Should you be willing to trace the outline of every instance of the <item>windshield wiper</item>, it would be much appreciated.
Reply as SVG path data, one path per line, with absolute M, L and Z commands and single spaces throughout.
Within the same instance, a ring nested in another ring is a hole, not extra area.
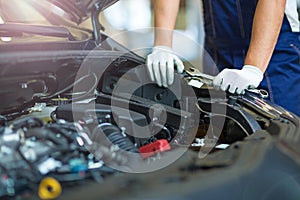
M 23 33 L 33 34 L 38 35 L 56 37 L 67 38 L 71 41 L 75 41 L 76 39 L 70 32 L 67 28 L 63 27 L 56 26 L 52 26 L 32 25 L 13 23 L 6 23 L 4 24 L 0 24 L 0 37 L 20 36 Z

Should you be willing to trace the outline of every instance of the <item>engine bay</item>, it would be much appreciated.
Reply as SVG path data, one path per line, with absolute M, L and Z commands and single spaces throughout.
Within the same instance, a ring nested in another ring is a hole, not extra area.
M 131 52 L 108 50 L 102 48 L 88 53 L 83 51 L 43 52 L 30 52 L 30 54 L 2 55 L 5 59 L 1 59 L 1 133 L 0 167 L 1 171 L 0 196 L 4 198 L 23 198 L 37 196 L 42 199 L 53 199 L 61 197 L 64 188 L 71 188 L 75 185 L 84 185 L 88 182 L 92 183 L 105 184 L 108 179 L 128 173 L 150 173 L 170 166 L 188 152 L 194 152 L 196 161 L 225 152 L 229 152 L 238 143 L 260 132 L 276 137 L 281 134 L 280 124 L 288 124 L 299 127 L 299 120 L 296 116 L 269 102 L 258 95 L 250 92 L 243 95 L 230 95 L 216 90 L 205 84 L 199 87 L 188 84 L 193 78 L 186 74 L 176 74 L 174 85 L 169 88 L 161 88 L 148 80 L 144 65 L 145 60 Z M 207 168 L 227 168 L 230 164 L 213 165 Z M 213 160 L 217 163 L 222 157 Z

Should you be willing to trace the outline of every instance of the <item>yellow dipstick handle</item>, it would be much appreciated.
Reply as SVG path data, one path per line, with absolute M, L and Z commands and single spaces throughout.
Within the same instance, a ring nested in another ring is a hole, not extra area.
M 46 177 L 40 182 L 38 192 L 39 197 L 44 200 L 49 199 L 54 199 L 60 196 L 61 192 L 62 192 L 62 188 L 60 183 L 54 178 L 50 177 Z

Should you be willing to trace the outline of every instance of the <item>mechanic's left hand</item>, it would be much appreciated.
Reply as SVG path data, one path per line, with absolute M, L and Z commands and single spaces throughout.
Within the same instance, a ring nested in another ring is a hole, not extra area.
M 219 88 L 224 91 L 228 91 L 233 94 L 243 94 L 245 91 L 245 89 L 255 88 L 259 85 L 263 78 L 263 72 L 257 67 L 249 65 L 245 65 L 241 70 L 233 69 L 225 69 L 217 75 L 214 79 L 213 83 L 214 87 Z

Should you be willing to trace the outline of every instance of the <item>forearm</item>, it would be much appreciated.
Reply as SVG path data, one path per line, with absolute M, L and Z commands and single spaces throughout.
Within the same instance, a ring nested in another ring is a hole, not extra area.
M 155 16 L 154 24 L 155 26 L 155 41 L 154 46 L 162 45 L 171 47 L 172 45 L 172 36 L 178 12 L 180 0 L 155 0 L 154 10 Z
M 261 69 L 261 71 L 265 72 L 273 53 L 278 37 L 281 27 L 283 19 L 285 7 L 286 0 L 259 0 L 255 13 L 252 32 L 251 40 L 248 52 L 245 61 L 245 65 L 252 65 L 256 66 Z

